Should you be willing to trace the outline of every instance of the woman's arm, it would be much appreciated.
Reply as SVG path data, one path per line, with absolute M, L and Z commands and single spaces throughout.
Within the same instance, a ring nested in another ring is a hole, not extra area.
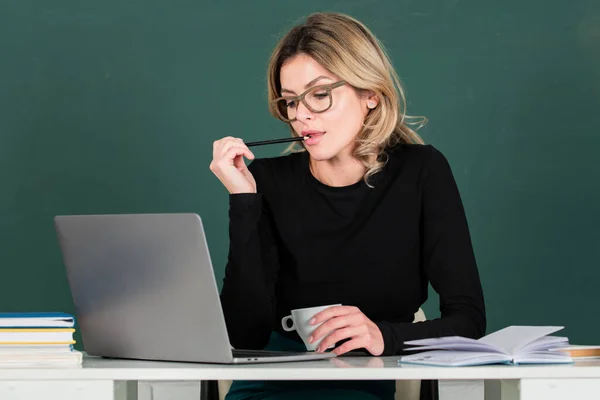
M 276 302 L 274 290 L 279 268 L 278 254 L 273 233 L 273 224 L 268 205 L 260 189 L 261 184 L 260 159 L 250 164 L 249 169 L 257 180 L 259 193 L 231 194 L 229 200 L 229 232 L 230 246 L 221 295 L 221 301 L 229 334 L 230 342 L 234 348 L 261 349 L 265 347 L 275 326 L 275 310 Z
M 478 338 L 485 334 L 486 320 L 484 298 L 465 213 L 458 189 L 450 167 L 443 154 L 431 146 L 427 146 L 422 178 L 423 186 L 421 229 L 422 235 L 422 268 L 440 298 L 441 318 L 417 323 L 406 323 L 376 322 L 382 334 L 384 342 L 384 355 L 399 354 L 404 347 L 403 342 L 408 340 L 455 335 Z

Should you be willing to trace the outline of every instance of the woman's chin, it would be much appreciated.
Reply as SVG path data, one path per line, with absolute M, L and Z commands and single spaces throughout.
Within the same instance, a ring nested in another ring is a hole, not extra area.
M 345 147 L 329 146 L 320 143 L 313 146 L 304 146 L 309 153 L 312 159 L 316 161 L 326 161 L 331 160 L 336 158 L 339 159 L 350 159 L 354 157 L 352 156 L 353 150 L 353 144 L 349 145 Z
M 313 147 L 307 147 L 307 150 L 313 160 L 318 161 L 326 161 L 334 157 L 334 154 L 331 154 L 332 152 L 325 149 L 320 149 L 315 146 Z

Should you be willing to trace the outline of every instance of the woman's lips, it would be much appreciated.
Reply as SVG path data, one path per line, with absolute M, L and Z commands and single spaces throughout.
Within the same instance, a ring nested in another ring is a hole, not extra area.
M 302 134 L 304 136 L 308 136 L 310 137 L 304 140 L 305 145 L 309 146 L 313 146 L 319 143 L 323 138 L 325 134 L 325 132 L 319 131 L 303 131 Z

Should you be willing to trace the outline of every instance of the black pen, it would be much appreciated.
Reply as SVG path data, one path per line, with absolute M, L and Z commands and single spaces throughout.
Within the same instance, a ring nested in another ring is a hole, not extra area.
M 260 141 L 245 143 L 247 147 L 257 146 L 264 145 L 282 143 L 289 142 L 302 141 L 310 137 L 310 135 L 306 135 L 306 136 L 295 137 L 279 139 Z

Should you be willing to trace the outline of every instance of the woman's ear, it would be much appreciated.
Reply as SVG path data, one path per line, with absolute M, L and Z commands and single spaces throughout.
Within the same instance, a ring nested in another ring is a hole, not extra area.
M 369 91 L 365 93 L 365 97 L 367 108 L 370 110 L 374 109 L 378 106 L 379 102 L 379 98 L 374 92 L 370 91 Z

